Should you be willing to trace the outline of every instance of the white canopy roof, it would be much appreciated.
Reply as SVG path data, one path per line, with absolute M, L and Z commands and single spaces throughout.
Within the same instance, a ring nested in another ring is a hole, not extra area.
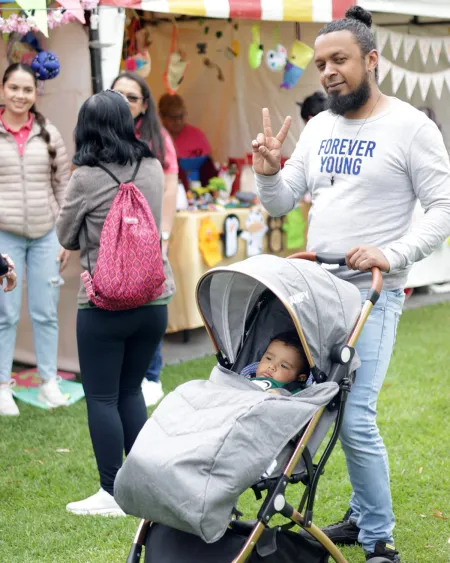
M 357 4 L 372 12 L 384 12 L 426 17 L 437 18 L 450 19 L 450 0 L 358 0 Z

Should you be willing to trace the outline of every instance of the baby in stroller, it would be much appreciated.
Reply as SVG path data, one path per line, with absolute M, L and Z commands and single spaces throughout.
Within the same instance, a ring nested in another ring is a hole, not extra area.
M 299 392 L 307 387 L 310 370 L 308 362 L 298 335 L 295 331 L 279 333 L 272 338 L 260 361 L 252 363 L 243 368 L 241 375 L 245 376 L 265 391 L 273 393 L 291 395 Z

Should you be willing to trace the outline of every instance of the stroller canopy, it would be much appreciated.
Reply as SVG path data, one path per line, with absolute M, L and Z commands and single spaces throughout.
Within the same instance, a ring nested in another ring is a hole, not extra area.
M 343 344 L 348 338 L 361 310 L 361 296 L 359 290 L 351 284 L 338 278 L 318 264 L 301 259 L 286 259 L 271 255 L 259 255 L 223 268 L 212 269 L 201 278 L 197 287 L 197 303 L 213 343 L 232 365 L 234 364 L 244 341 L 247 319 L 267 289 L 283 304 L 298 331 L 310 363 L 327 374 L 331 366 L 330 353 L 332 347 L 337 344 Z M 274 335 L 280 331 L 277 326 L 258 327 L 262 335 Z M 266 323 L 272 322 L 270 316 Z

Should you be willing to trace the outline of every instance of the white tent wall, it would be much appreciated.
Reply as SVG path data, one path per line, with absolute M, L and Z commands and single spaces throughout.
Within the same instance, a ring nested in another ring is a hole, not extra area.
M 261 108 L 270 107 L 274 129 L 278 129 L 287 115 L 293 115 L 293 125 L 283 151 L 287 157 L 292 153 L 302 128 L 298 107 L 295 103 L 320 88 L 319 77 L 313 63 L 309 65 L 295 88 L 291 90 L 280 90 L 283 73 L 270 71 L 264 60 L 259 69 L 254 70 L 249 66 L 247 53 L 251 40 L 251 26 L 257 22 L 240 21 L 238 30 L 224 20 L 209 20 L 201 25 L 197 22 L 179 23 L 179 43 L 187 52 L 190 63 L 178 92 L 185 100 L 188 111 L 187 121 L 201 128 L 206 134 L 213 148 L 214 157 L 222 162 L 231 157 L 244 157 L 245 153 L 251 152 L 251 141 L 262 128 Z M 152 68 L 148 81 L 156 102 L 165 91 L 163 76 L 170 49 L 172 25 L 165 22 L 152 30 L 153 43 L 151 47 Z M 289 50 L 295 38 L 295 28 L 293 23 L 258 22 L 261 26 L 261 41 L 266 51 L 275 48 L 274 32 L 278 24 L 280 42 Z M 321 25 L 306 23 L 301 25 L 301 40 L 312 46 Z M 234 38 L 240 41 L 241 53 L 235 60 L 226 59 L 225 50 Z M 219 65 L 225 78 L 224 83 L 218 80 L 216 70 L 205 66 L 203 61 L 206 56 Z M 207 55 L 199 55 L 196 44 L 203 42 L 207 43 Z M 218 31 L 223 33 L 222 39 L 215 38 Z M 210 28 L 206 36 L 203 31 L 206 25 Z

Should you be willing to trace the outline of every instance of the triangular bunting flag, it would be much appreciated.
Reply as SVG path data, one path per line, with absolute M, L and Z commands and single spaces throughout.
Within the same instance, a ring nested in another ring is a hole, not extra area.
M 418 81 L 418 73 L 408 71 L 410 72 L 406 72 L 405 77 L 405 83 L 407 98 L 411 99 L 412 96 Z
M 447 85 L 447 87 L 450 93 L 450 70 L 444 73 L 444 75 L 445 81 Z
M 403 39 L 404 35 L 399 33 L 393 32 L 391 30 L 390 35 L 390 44 L 393 57 L 394 60 L 396 60 L 398 56 L 399 52 Z
M 427 38 L 419 38 L 419 49 L 421 56 L 423 64 L 426 65 L 428 58 L 431 45 L 431 40 Z
M 427 73 L 420 73 L 418 79 L 420 92 L 421 94 L 422 100 L 425 101 L 431 84 L 431 75 Z
M 436 94 L 437 98 L 440 99 L 442 94 L 443 87 L 444 81 L 444 74 L 441 72 L 437 72 L 439 73 L 435 73 L 431 76 L 433 84 Z
M 388 37 L 388 31 L 382 28 L 377 28 L 376 35 L 376 39 L 377 49 L 379 53 L 383 53 L 382 52 L 386 44 Z
M 405 69 L 403 69 L 395 65 L 392 65 L 391 72 L 392 86 L 392 90 L 394 94 L 397 92 L 404 77 L 406 72 Z
M 404 39 L 403 40 L 403 50 L 404 58 L 406 62 L 408 61 L 414 48 L 416 44 L 417 38 L 414 36 L 409 35 L 405 35 Z
M 59 4 L 69 12 L 73 14 L 82 24 L 86 23 L 85 19 L 84 10 L 81 4 L 80 0 L 57 0 L 58 4 Z
M 43 34 L 46 37 L 48 37 L 47 6 L 46 0 L 16 0 L 17 3 L 26 14 L 29 19 L 28 23 L 30 24 L 33 23 L 29 20 L 32 18 L 33 22 L 36 26 Z
M 440 63 L 439 62 L 440 57 L 443 43 L 442 38 L 438 38 L 436 39 L 432 39 L 431 42 L 431 50 L 436 64 Z
M 378 68 L 378 76 L 379 84 L 381 85 L 385 79 L 392 67 L 392 63 L 382 56 L 379 57 Z
M 443 42 L 445 52 L 446 52 L 447 57 L 449 64 L 450 62 L 450 38 L 446 38 Z

